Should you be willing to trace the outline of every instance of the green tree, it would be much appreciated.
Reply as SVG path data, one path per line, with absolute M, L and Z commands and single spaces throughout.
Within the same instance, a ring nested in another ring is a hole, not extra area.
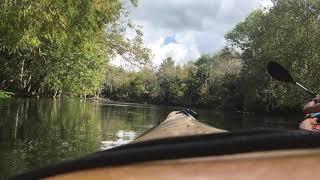
M 235 29 L 226 35 L 227 40 L 242 50 L 241 56 L 244 66 L 242 74 L 243 89 L 242 91 L 245 96 L 245 105 L 250 109 L 257 107 L 262 110 L 269 106 L 278 109 L 288 108 L 291 109 L 300 109 L 301 105 L 305 100 L 300 91 L 294 87 L 276 82 L 270 82 L 271 78 L 266 73 L 265 69 L 267 62 L 273 60 L 282 64 L 298 79 L 304 80 L 305 85 L 319 89 L 318 79 L 319 57 L 319 13 L 320 1 L 316 0 L 308 0 L 304 1 L 298 0 L 273 0 L 274 6 L 268 10 L 256 10 L 247 17 L 245 21 L 238 24 Z
M 131 23 L 126 9 L 127 5 L 127 1 L 113 0 L 98 1 L 94 0 L 85 1 L 69 0 L 57 0 L 53 1 L 45 0 L 23 0 L 19 1 L 2 1 L 0 4 L 0 18 L 1 22 L 0 29 L 0 65 L 4 68 L 0 75 L 1 83 L 2 88 L 17 91 L 28 94 L 40 94 L 55 95 L 62 92 L 67 92 L 71 94 L 85 96 L 91 94 L 96 94 L 101 86 L 104 77 L 108 60 L 118 53 L 130 61 L 136 60 L 135 62 L 143 63 L 149 60 L 149 50 L 142 46 L 142 33 L 139 28 Z M 127 29 L 133 29 L 136 33 L 135 39 L 127 39 L 125 33 Z M 136 6 L 138 1 L 131 0 L 131 3 Z
M 153 102 L 156 97 L 158 94 L 158 87 L 157 78 L 155 73 L 152 69 L 148 67 L 145 67 L 140 70 L 140 71 L 136 73 L 134 80 L 131 82 L 131 86 L 133 94 L 132 93 L 132 98 L 135 98 L 145 102 Z
M 230 85 L 235 83 L 238 76 L 242 67 L 238 54 L 234 50 L 227 48 L 225 48 L 218 53 L 213 55 L 203 55 L 198 59 L 194 62 L 194 67 L 189 70 L 189 75 L 187 81 L 187 89 L 186 96 L 191 100 L 192 104 L 198 105 L 211 106 L 215 107 L 220 106 L 225 103 L 227 99 L 235 98 L 238 93 L 234 92 L 236 87 Z
M 174 60 L 170 57 L 167 57 L 163 62 L 160 66 L 160 67 L 157 73 L 159 88 L 161 89 L 159 90 L 161 102 L 165 103 L 166 104 L 181 104 L 182 99 L 184 94 L 183 93 L 184 91 L 183 86 L 184 88 L 183 82 L 180 77 L 179 77 L 177 72 L 180 67 L 176 67 L 174 64 Z

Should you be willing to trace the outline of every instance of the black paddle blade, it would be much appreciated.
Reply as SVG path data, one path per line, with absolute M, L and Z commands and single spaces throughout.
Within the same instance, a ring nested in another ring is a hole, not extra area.
M 282 66 L 276 62 L 272 61 L 268 63 L 267 68 L 269 74 L 275 79 L 279 81 L 285 82 L 289 82 L 294 83 L 294 81 L 292 77 L 286 69 Z

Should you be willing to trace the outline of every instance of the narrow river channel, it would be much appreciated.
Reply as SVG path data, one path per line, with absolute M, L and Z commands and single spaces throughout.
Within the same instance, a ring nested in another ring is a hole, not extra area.
M 13 98 L 0 101 L 0 177 L 4 177 L 52 163 L 67 159 L 70 159 L 86 155 L 86 154 L 114 147 L 128 142 L 141 133 L 157 124 L 159 120 L 164 119 L 169 112 L 175 110 L 180 110 L 181 108 L 128 103 L 104 103 L 100 102 L 66 99 L 57 100 L 47 99 L 20 99 Z M 216 127 L 234 131 L 249 128 L 263 127 L 267 128 L 269 127 L 287 129 L 296 129 L 300 120 L 304 116 L 301 114 L 286 116 L 280 116 L 262 115 L 233 112 L 218 112 L 207 110 L 200 110 L 200 114 L 199 120 Z

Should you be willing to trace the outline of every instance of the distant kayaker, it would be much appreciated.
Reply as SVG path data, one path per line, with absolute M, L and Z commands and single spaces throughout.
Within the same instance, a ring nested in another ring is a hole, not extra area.
M 315 98 L 304 106 L 303 111 L 306 115 L 306 119 L 299 125 L 300 129 L 302 129 L 314 131 L 320 131 L 320 124 L 317 123 L 319 123 L 318 120 L 320 117 L 320 95 L 317 95 Z

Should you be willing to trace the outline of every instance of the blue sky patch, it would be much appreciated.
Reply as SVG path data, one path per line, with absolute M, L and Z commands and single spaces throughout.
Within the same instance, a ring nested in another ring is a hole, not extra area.
M 171 43 L 176 43 L 175 35 L 170 35 L 172 36 L 166 36 L 166 37 L 164 41 L 161 46 L 163 46 L 167 45 Z

